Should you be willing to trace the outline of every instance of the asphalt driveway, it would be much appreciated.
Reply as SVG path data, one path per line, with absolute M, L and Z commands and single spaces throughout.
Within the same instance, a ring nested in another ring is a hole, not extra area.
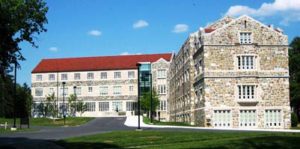
M 0 144 L 3 143 L 3 138 L 20 138 L 50 140 L 58 140 L 66 138 L 80 136 L 84 135 L 88 135 L 108 132 L 116 130 L 134 130 L 135 128 L 125 126 L 124 123 L 126 119 L 126 117 L 104 117 L 100 118 L 96 118 L 86 124 L 80 126 L 68 127 L 44 127 L 39 130 L 40 131 L 24 132 L 10 133 L 4 134 L 0 134 Z

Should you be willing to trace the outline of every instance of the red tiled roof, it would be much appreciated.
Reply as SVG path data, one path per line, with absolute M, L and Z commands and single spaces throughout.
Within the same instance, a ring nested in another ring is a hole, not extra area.
M 88 57 L 68 58 L 46 59 L 42 59 L 42 61 L 33 69 L 32 73 L 55 72 L 60 72 L 81 71 L 86 71 L 107 70 L 130 69 L 137 69 L 136 64 L 139 62 L 154 62 L 162 58 L 168 61 L 170 61 L 172 53 L 165 53 L 163 54 L 155 54 L 133 55 L 128 55 L 110 56 Z
M 210 33 L 214 31 L 216 29 L 209 28 L 205 28 L 205 33 Z

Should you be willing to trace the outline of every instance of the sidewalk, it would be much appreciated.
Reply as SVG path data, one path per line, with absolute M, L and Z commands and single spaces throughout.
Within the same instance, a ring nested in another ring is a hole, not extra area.
M 179 126 L 161 125 L 151 125 L 143 123 L 143 118 L 141 115 L 140 120 L 140 126 L 146 128 L 170 128 L 187 129 L 204 130 L 225 130 L 242 131 L 247 131 L 264 132 L 287 132 L 296 133 L 300 133 L 300 130 L 282 129 L 254 129 L 236 128 L 216 128 L 198 127 L 183 126 Z M 124 124 L 125 125 L 129 127 L 137 127 L 138 125 L 138 116 L 128 116 Z

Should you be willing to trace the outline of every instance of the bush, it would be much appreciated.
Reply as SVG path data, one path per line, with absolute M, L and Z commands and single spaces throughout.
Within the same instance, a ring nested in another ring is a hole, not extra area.
M 298 121 L 297 115 L 295 113 L 291 113 L 291 123 L 292 127 L 297 127 Z

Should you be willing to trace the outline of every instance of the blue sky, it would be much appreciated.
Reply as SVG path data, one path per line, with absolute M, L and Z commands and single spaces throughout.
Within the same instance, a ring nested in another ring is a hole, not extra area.
M 47 0 L 49 11 L 47 15 L 48 21 L 46 27 L 48 31 L 37 36 L 36 42 L 39 47 L 35 49 L 26 43 L 21 43 L 22 52 L 27 60 L 20 63 L 22 68 L 18 72 L 18 83 L 31 83 L 31 72 L 41 59 L 48 58 L 71 57 L 94 56 L 146 53 L 154 53 L 177 52 L 180 47 L 189 34 L 226 15 L 237 16 L 247 14 L 257 19 L 266 24 L 274 24 L 275 27 L 280 27 L 289 36 L 289 40 L 300 34 L 300 5 L 299 0 L 236 0 L 228 1 L 212 0 L 208 1 L 196 0 L 84 0 L 66 0 L 62 1 L 56 0 Z

